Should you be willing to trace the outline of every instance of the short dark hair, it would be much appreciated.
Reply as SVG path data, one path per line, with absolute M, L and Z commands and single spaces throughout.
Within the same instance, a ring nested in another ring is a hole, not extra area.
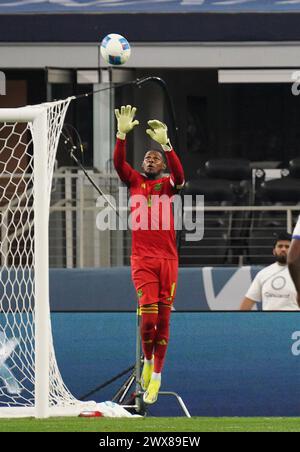
M 162 158 L 164 163 L 167 164 L 165 153 L 165 152 L 160 149 L 148 149 L 145 154 L 144 156 L 145 158 L 145 155 L 149 152 L 156 152 L 160 154 Z
M 291 241 L 292 239 L 292 235 L 287 232 L 281 232 L 277 234 L 275 234 L 274 239 L 274 248 L 275 248 L 278 242 L 281 241 Z

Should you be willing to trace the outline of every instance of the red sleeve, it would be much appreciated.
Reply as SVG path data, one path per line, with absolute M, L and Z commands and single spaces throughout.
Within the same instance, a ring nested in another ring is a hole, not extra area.
M 121 140 L 117 138 L 113 156 L 114 166 L 120 178 L 124 183 L 129 184 L 131 179 L 132 174 L 134 170 L 133 169 L 126 161 L 126 140 Z
M 179 189 L 183 187 L 185 181 L 184 178 L 184 171 L 180 161 L 174 150 L 173 149 L 170 151 L 165 153 L 169 169 L 170 169 L 171 175 L 171 180 L 174 184 L 175 189 Z

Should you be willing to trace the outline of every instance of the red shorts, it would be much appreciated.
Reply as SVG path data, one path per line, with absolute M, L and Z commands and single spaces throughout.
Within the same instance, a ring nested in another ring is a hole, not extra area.
M 176 291 L 178 271 L 178 259 L 160 259 L 149 257 L 131 257 L 131 266 L 132 278 L 137 294 L 139 306 L 161 302 L 165 304 L 172 305 L 175 297 Z

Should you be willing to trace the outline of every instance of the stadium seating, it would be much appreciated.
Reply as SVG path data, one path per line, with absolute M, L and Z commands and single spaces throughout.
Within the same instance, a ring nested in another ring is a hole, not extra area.
M 206 211 L 204 221 L 204 236 L 201 242 L 182 242 L 181 255 L 181 265 L 220 265 L 238 263 L 238 256 L 242 253 L 245 246 L 245 238 L 249 225 L 248 218 L 250 213 L 246 212 L 216 212 Z M 205 207 L 212 206 L 221 206 L 246 205 L 251 204 L 252 196 L 252 172 L 249 161 L 245 160 L 221 159 L 207 161 L 203 169 L 197 171 L 199 179 L 190 180 L 186 185 L 185 194 L 190 194 L 194 196 L 198 194 L 204 194 Z
M 258 168 L 254 173 L 249 160 L 235 159 L 208 160 L 203 167 L 197 170 L 198 178 L 188 181 L 184 193 L 195 196 L 200 194 L 204 195 L 205 207 L 250 206 L 278 206 L 279 210 L 271 211 L 267 209 L 258 211 L 225 211 L 213 212 L 206 210 L 204 218 L 204 236 L 201 242 L 185 242 L 183 233 L 181 239 L 181 265 L 205 265 L 268 264 L 273 262 L 272 249 L 275 234 L 287 230 L 287 213 L 283 206 L 294 206 L 298 204 L 300 209 L 300 157 L 290 161 L 289 167 L 278 171 L 281 177 L 268 180 L 266 176 L 267 171 Z M 293 211 L 291 221 L 293 227 L 296 222 L 299 212 Z
M 204 217 L 204 237 L 200 242 L 186 241 L 185 238 L 186 231 L 182 234 L 181 247 L 181 257 L 180 261 L 181 265 L 217 265 L 224 264 L 230 242 L 230 232 L 232 217 L 231 212 L 205 212 Z M 226 206 L 231 205 L 234 201 L 234 195 L 230 181 L 222 179 L 204 179 L 202 180 L 192 180 L 187 182 L 183 195 L 192 195 L 194 201 L 197 195 L 204 195 L 205 206 Z M 195 214 L 192 219 L 195 220 Z
M 253 213 L 249 235 L 249 264 L 270 264 L 273 260 L 271 252 L 274 240 L 274 235 L 279 232 L 286 232 L 287 226 L 287 215 L 286 211 L 274 211 L 262 210 Z M 300 200 L 300 179 L 288 176 L 277 179 L 266 181 L 262 183 L 256 197 L 256 204 L 263 206 L 293 206 L 298 204 Z M 294 225 L 296 221 L 297 213 L 293 213 L 292 224 Z

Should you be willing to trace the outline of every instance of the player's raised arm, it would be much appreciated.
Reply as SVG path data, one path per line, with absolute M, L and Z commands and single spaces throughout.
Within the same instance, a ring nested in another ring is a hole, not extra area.
M 184 184 L 184 173 L 183 168 L 180 161 L 173 148 L 168 137 L 168 130 L 167 125 L 157 120 L 151 120 L 147 122 L 151 129 L 147 129 L 146 132 L 152 139 L 160 144 L 165 152 L 166 157 L 169 168 L 171 172 L 171 179 L 177 189 L 181 189 Z
M 126 162 L 126 134 L 132 130 L 135 126 L 139 124 L 139 121 L 134 119 L 136 112 L 136 108 L 129 105 L 125 106 L 122 106 L 120 110 L 116 108 L 115 113 L 117 121 L 117 139 L 115 147 L 113 159 L 115 168 L 121 180 L 125 183 L 130 183 L 131 175 L 133 171 L 132 167 Z

